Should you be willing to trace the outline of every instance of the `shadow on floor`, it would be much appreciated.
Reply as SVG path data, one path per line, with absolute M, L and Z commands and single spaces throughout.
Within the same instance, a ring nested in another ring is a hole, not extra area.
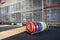
M 40 33 L 37 33 L 33 35 L 31 35 L 25 32 L 12 36 L 4 39 L 2 40 L 60 40 L 60 29 L 56 29 L 58 30 L 50 30 L 44 31 Z

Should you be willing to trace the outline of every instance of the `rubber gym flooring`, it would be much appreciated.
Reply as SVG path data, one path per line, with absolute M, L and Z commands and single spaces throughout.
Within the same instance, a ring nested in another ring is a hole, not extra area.
M 60 40 L 60 28 L 50 29 L 46 31 L 44 31 L 40 33 L 36 33 L 36 34 L 31 35 L 25 32 L 23 32 L 18 34 L 1 40 Z M 7 29 L 7 30 L 10 30 L 13 29 L 13 28 Z M 14 28 L 16 28 L 15 26 Z M 7 28 L 7 27 L 6 27 Z M 0 28 L 1 29 L 1 28 Z M 6 29 L 5 30 L 6 30 Z

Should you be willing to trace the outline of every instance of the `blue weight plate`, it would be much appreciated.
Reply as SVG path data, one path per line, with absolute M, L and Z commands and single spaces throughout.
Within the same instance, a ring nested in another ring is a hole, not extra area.
M 38 32 L 41 32 L 42 30 L 42 24 L 40 22 L 36 22 L 36 23 L 38 26 Z

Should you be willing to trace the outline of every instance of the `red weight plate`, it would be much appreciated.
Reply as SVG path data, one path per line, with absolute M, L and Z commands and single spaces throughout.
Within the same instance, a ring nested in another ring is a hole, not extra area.
M 30 22 L 27 22 L 26 25 L 26 31 L 29 32 L 31 31 L 27 28 L 31 26 Z
M 31 22 L 31 23 L 33 27 L 33 32 L 35 32 L 35 26 L 33 22 Z
M 38 30 L 38 25 L 34 22 L 33 22 L 35 26 L 35 32 L 39 31 Z
M 34 30 L 34 24 L 31 22 L 27 22 L 26 25 L 26 31 L 30 33 L 34 32 L 35 28 Z

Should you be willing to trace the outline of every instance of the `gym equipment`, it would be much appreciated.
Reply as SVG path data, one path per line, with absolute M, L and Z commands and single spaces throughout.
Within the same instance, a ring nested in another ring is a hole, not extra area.
M 31 22 L 27 22 L 26 25 L 26 31 L 29 33 L 35 32 L 35 25 Z
M 26 32 L 28 33 L 35 34 L 33 33 L 38 33 L 44 31 L 49 29 L 47 28 L 49 28 L 47 23 L 45 22 L 27 22 L 26 25 Z
M 38 32 L 41 32 L 42 30 L 42 26 L 40 22 L 36 22 L 36 23 L 38 26 Z
M 49 28 L 47 23 L 45 21 L 46 26 L 46 30 L 50 29 Z
M 45 22 L 41 22 L 42 26 L 42 31 L 46 30 L 46 26 Z
M 39 31 L 38 30 L 38 25 L 34 22 L 33 22 L 35 26 L 35 32 Z

